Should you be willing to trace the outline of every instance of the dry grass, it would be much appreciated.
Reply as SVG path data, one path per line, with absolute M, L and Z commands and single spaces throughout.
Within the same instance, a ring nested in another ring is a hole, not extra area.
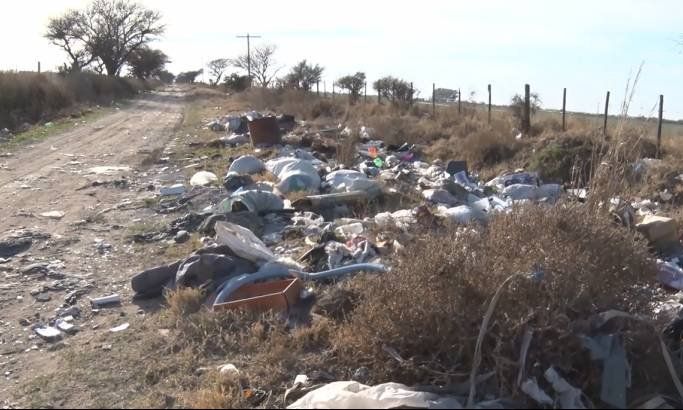
M 137 80 L 125 78 L 114 78 L 88 73 L 73 74 L 64 76 L 50 73 L 24 73 L 0 72 L 0 128 L 14 129 L 25 122 L 32 123 L 49 120 L 57 116 L 65 114 L 65 110 L 71 109 L 77 104 L 94 104 L 109 105 L 116 99 L 129 98 L 146 89 L 150 89 L 152 85 Z
M 238 379 L 229 375 L 224 376 L 216 372 L 211 372 L 202 385 L 198 390 L 186 394 L 183 400 L 186 407 L 196 409 L 238 409 L 247 407 L 248 403 L 244 398 L 244 392 Z
M 206 297 L 205 293 L 201 289 L 187 288 L 183 288 L 170 293 L 167 297 L 168 311 L 169 317 L 177 321 L 184 320 L 187 316 L 200 310 Z
M 336 157 L 337 163 L 342 164 L 349 169 L 356 165 L 357 151 L 357 145 L 360 141 L 360 137 L 357 131 L 353 131 L 351 135 L 345 136 L 341 135 L 337 137 L 336 152 Z
M 486 307 L 497 286 L 514 273 L 530 273 L 540 267 L 545 274 L 540 282 L 521 278 L 512 282 L 497 307 L 492 325 L 484 341 L 482 374 L 494 369 L 499 385 L 496 397 L 516 392 L 513 382 L 518 370 L 515 366 L 523 333 L 528 329 L 535 330 L 535 342 L 532 346 L 528 363 L 538 363 L 544 369 L 552 365 L 567 372 L 576 384 L 583 385 L 593 372 L 576 336 L 587 329 L 584 324 L 593 315 L 611 308 L 646 315 L 652 295 L 643 289 L 657 274 L 644 242 L 629 232 L 608 222 L 607 217 L 587 215 L 585 207 L 559 206 L 549 209 L 530 207 L 495 218 L 483 233 L 449 232 L 425 236 L 407 249 L 392 272 L 366 282 L 361 286 L 361 300 L 350 320 L 340 331 L 335 339 L 339 357 L 345 364 L 371 367 L 374 382 L 398 381 L 409 384 L 454 384 L 471 369 L 475 342 Z M 384 350 L 385 346 L 393 348 L 408 362 L 401 364 L 391 359 Z M 591 394 L 596 394 L 594 386 L 587 386 Z M 628 346 L 637 351 L 639 346 Z

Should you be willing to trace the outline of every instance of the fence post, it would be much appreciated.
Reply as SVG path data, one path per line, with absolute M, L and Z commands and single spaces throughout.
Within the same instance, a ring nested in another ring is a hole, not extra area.
M 316 81 L 316 92 L 318 97 L 320 96 L 319 87 L 319 81 Z
M 523 126 L 525 134 L 528 134 L 530 130 L 531 126 L 530 119 L 530 85 L 525 83 L 525 90 L 524 113 Z
M 657 139 L 657 153 L 656 158 L 660 159 L 661 157 L 661 138 L 663 118 L 663 99 L 664 99 L 663 95 L 660 95 L 659 100 L 659 116 L 658 120 Z
M 563 91 L 563 96 L 562 115 L 562 128 L 563 132 L 566 131 L 566 119 L 565 121 L 566 113 L 566 88 L 564 88 Z
M 410 89 L 409 102 L 412 107 L 413 104 L 413 94 L 414 90 L 413 86 L 413 82 L 411 82 L 410 85 Z
M 607 130 L 608 112 L 610 95 L 610 91 L 607 91 L 605 105 L 604 121 L 603 130 L 603 135 L 607 137 Z
M 433 83 L 433 90 L 432 101 L 433 115 L 435 118 L 436 102 L 435 87 L 435 83 Z
M 381 104 L 381 90 L 379 87 L 377 90 L 378 95 L 377 96 L 377 103 L 380 104 Z
M 367 104 L 367 82 L 365 82 L 364 85 L 364 104 Z
M 335 98 L 335 84 L 333 81 L 332 88 L 332 100 L 336 99 Z
M 38 67 L 37 65 L 38 70 L 38 74 L 42 73 L 41 72 L 41 63 L 42 62 L 38 61 Z
M 458 113 L 461 114 L 461 93 L 459 88 L 458 91 Z
M 488 122 L 490 125 L 491 119 L 491 84 L 488 84 Z

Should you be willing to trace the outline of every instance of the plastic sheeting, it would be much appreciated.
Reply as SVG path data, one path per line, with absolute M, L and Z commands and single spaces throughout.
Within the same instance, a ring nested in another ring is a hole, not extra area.
M 216 238 L 218 243 L 228 246 L 236 255 L 240 257 L 256 263 L 263 263 L 275 260 L 275 256 L 265 245 L 262 241 L 258 238 L 248 229 L 235 224 L 220 221 L 215 224 Z
M 415 391 L 402 384 L 394 383 L 387 383 L 371 387 L 352 381 L 341 381 L 328 384 L 309 393 L 287 408 L 289 409 L 368 409 L 379 408 L 383 409 L 398 408 L 454 409 L 462 409 L 462 405 L 456 398 L 439 396 L 435 394 Z
M 364 173 L 353 170 L 340 170 L 329 173 L 325 178 L 325 182 L 331 188 L 332 192 L 341 192 L 364 191 L 374 194 L 380 193 L 381 189 L 377 181 L 369 179 Z
M 311 161 L 288 157 L 289 158 L 279 158 L 266 162 L 266 168 L 278 178 L 279 182 L 277 187 L 280 192 L 285 193 L 300 191 L 315 192 L 319 190 L 321 182 L 318 172 Z
M 448 191 L 441 189 L 429 189 L 422 192 L 423 197 L 429 201 L 439 204 L 444 204 L 450 206 L 454 206 L 460 203 L 458 199 L 452 195 Z
M 229 197 L 216 206 L 216 213 L 227 213 L 247 210 L 251 212 L 262 213 L 277 211 L 284 209 L 284 202 L 280 197 L 269 191 L 255 190 L 238 190 Z
M 205 186 L 209 185 L 218 181 L 218 179 L 216 175 L 210 172 L 202 171 L 197 173 L 192 177 L 190 181 L 190 185 L 194 187 L 197 186 Z
M 245 155 L 240 157 L 233 161 L 229 168 L 228 173 L 236 173 L 242 175 L 251 175 L 259 173 L 266 169 L 265 164 L 259 159 L 253 156 L 249 155 Z

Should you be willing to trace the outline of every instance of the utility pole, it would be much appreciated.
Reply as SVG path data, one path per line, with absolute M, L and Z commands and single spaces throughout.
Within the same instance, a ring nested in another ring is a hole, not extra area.
M 251 34 L 247 33 L 246 36 L 237 36 L 237 38 L 246 38 L 247 40 L 247 52 L 248 50 L 247 57 L 248 71 L 248 75 L 250 82 L 250 86 L 251 84 L 251 78 L 252 80 L 251 71 L 251 67 L 250 46 L 250 39 L 255 38 L 261 38 L 261 36 L 253 35 L 249 35 Z

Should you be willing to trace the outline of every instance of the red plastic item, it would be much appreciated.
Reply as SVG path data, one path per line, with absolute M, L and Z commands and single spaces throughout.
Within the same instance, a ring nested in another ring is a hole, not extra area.
M 372 146 L 370 148 L 369 146 L 368 152 L 371 158 L 375 159 L 378 155 L 378 150 L 376 147 Z
M 290 279 L 245 285 L 237 290 L 230 298 L 228 302 L 220 304 L 214 306 L 214 311 L 222 311 L 243 309 L 258 312 L 276 311 L 277 312 L 287 312 L 298 302 L 303 285 L 299 279 Z

